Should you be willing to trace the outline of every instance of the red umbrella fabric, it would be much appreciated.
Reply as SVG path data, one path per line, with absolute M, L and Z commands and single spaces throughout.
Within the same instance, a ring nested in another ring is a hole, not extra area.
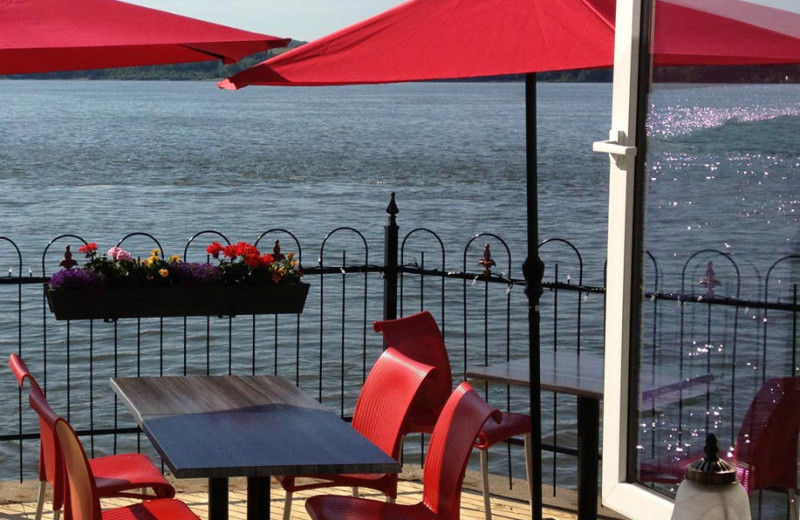
M 16 74 L 165 64 L 204 61 L 220 59 L 227 63 L 235 62 L 245 56 L 272 48 L 286 46 L 290 40 L 241 30 L 114 0 L 0 0 L 0 74 Z
M 252 84 L 275 85 L 324 85 L 382 83 L 457 78 L 575 69 L 612 67 L 613 63 L 615 0 L 412 0 L 383 13 L 257 65 L 230 77 L 219 84 L 221 88 L 236 89 Z M 656 6 L 655 65 L 789 63 L 800 62 L 800 38 L 666 0 L 658 0 Z M 779 19 L 785 11 L 758 6 L 760 16 Z

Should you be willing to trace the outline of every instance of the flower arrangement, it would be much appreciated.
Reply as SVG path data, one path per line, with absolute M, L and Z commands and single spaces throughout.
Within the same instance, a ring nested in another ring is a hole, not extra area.
M 224 246 L 218 242 L 212 242 L 207 249 L 207 253 L 216 260 L 216 264 L 185 262 L 176 254 L 165 259 L 160 249 L 154 249 L 147 259 L 134 258 L 131 253 L 117 246 L 111 248 L 104 254 L 98 254 L 98 245 L 93 242 L 81 245 L 79 252 L 85 255 L 87 262 L 78 268 L 68 245 L 61 265 L 62 269 L 51 276 L 49 285 L 52 290 L 67 289 L 88 289 L 172 286 L 196 287 L 214 285 L 260 286 L 297 283 L 302 274 L 293 253 L 282 255 L 277 239 L 272 254 L 262 254 L 254 245 L 244 242 Z

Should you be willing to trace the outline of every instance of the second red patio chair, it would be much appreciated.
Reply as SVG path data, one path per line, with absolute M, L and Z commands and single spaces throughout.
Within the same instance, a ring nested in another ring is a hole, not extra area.
M 48 415 L 48 428 L 55 432 L 58 450 L 62 458 L 60 463 L 65 469 L 66 484 L 65 489 L 67 495 L 65 516 L 67 520 L 201 520 L 182 502 L 172 498 L 161 498 L 128 506 L 102 511 L 96 484 L 97 476 L 93 474 L 92 469 L 81 444 L 72 427 L 61 417 Z M 44 403 L 43 396 L 37 389 L 31 392 L 31 405 L 36 406 Z
M 175 493 L 173 486 L 168 483 L 161 472 L 146 455 L 134 453 L 113 455 L 91 459 L 89 463 L 95 479 L 96 492 L 101 498 L 112 497 L 125 497 L 142 499 L 163 498 L 172 498 Z M 64 478 L 61 460 L 56 441 L 56 433 L 50 425 L 58 417 L 49 405 L 37 381 L 30 373 L 24 361 L 16 354 L 10 354 L 9 365 L 21 388 L 27 379 L 31 388 L 31 405 L 39 417 L 40 432 L 39 490 L 35 520 L 41 520 L 47 482 L 52 486 L 53 494 L 52 500 L 54 515 L 54 520 L 58 520 L 64 499 Z M 141 489 L 151 489 L 154 494 L 144 494 Z
M 366 379 L 354 411 L 352 426 L 393 458 L 399 459 L 403 424 L 410 406 L 423 384 L 435 371 L 434 367 L 416 361 L 391 348 L 381 354 Z M 328 475 L 315 477 L 315 482 L 299 484 L 294 476 L 276 477 L 286 492 L 284 512 L 284 520 L 288 520 L 290 516 L 293 493 L 297 491 L 335 486 L 364 487 L 382 492 L 392 501 L 396 500 L 398 478 L 397 474 L 345 474 L 332 476 Z
M 445 404 L 432 434 L 424 468 L 422 502 L 412 505 L 396 504 L 345 496 L 318 495 L 307 500 L 306 508 L 313 520 L 459 520 L 461 491 L 467 463 L 477 435 L 488 418 L 499 419 L 499 412 L 483 400 L 467 382 L 459 385 Z
M 412 358 L 437 367 L 437 373 L 428 381 L 412 404 L 405 427 L 405 433 L 428 433 L 432 432 L 440 412 L 452 389 L 452 375 L 450 363 L 443 337 L 434 317 L 427 310 L 401 318 L 392 320 L 376 321 L 373 326 L 375 331 L 383 334 L 385 345 L 395 349 Z M 481 462 L 482 484 L 486 520 L 491 520 L 488 477 L 488 448 L 512 437 L 523 435 L 529 493 L 529 502 L 533 507 L 533 492 L 531 483 L 532 463 L 530 437 L 531 427 L 529 415 L 504 411 L 498 424 L 487 424 L 485 431 L 481 432 L 475 445 L 481 452 Z
M 751 493 L 771 487 L 786 488 L 793 518 L 798 518 L 796 497 L 798 484 L 797 444 L 800 433 L 800 376 L 768 379 L 754 397 L 746 413 L 737 436 L 732 463 L 737 468 L 739 479 L 747 492 Z M 683 478 L 685 465 L 701 457 L 701 452 L 693 453 L 684 451 L 678 456 L 671 456 L 654 460 L 643 461 L 640 466 L 640 481 L 645 482 L 677 483 Z

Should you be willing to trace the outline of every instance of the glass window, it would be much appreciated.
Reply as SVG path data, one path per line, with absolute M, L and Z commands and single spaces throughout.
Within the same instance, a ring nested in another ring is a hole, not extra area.
M 642 287 L 638 355 L 638 393 L 635 416 L 635 438 L 629 444 L 629 456 L 635 459 L 635 480 L 662 495 L 673 497 L 686 463 L 700 458 L 707 433 L 717 434 L 723 455 L 740 464 L 740 478 L 751 493 L 753 519 L 788 519 L 786 485 L 797 487 L 797 439 L 800 426 L 800 357 L 798 290 L 800 283 L 800 65 L 784 64 L 800 54 L 800 15 L 800 7 L 795 0 L 750 1 L 732 0 L 676 0 L 656 2 L 652 46 L 655 64 L 647 114 L 647 150 L 644 180 Z M 692 66 L 671 66 L 676 63 L 700 63 Z M 767 468 L 776 475 L 765 478 Z

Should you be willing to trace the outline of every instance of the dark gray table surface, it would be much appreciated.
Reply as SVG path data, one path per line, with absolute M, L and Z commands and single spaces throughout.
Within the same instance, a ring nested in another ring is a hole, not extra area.
M 268 519 L 268 499 L 259 498 L 258 493 L 269 494 L 269 477 L 275 475 L 314 475 L 348 473 L 377 473 L 400 472 L 400 465 L 350 426 L 281 376 L 188 376 L 169 377 L 111 378 L 111 385 L 176 477 L 208 477 L 209 481 L 210 516 L 217 520 L 227 517 L 227 478 L 237 476 L 248 476 L 248 508 L 248 518 Z M 249 505 L 252 490 L 254 505 Z

